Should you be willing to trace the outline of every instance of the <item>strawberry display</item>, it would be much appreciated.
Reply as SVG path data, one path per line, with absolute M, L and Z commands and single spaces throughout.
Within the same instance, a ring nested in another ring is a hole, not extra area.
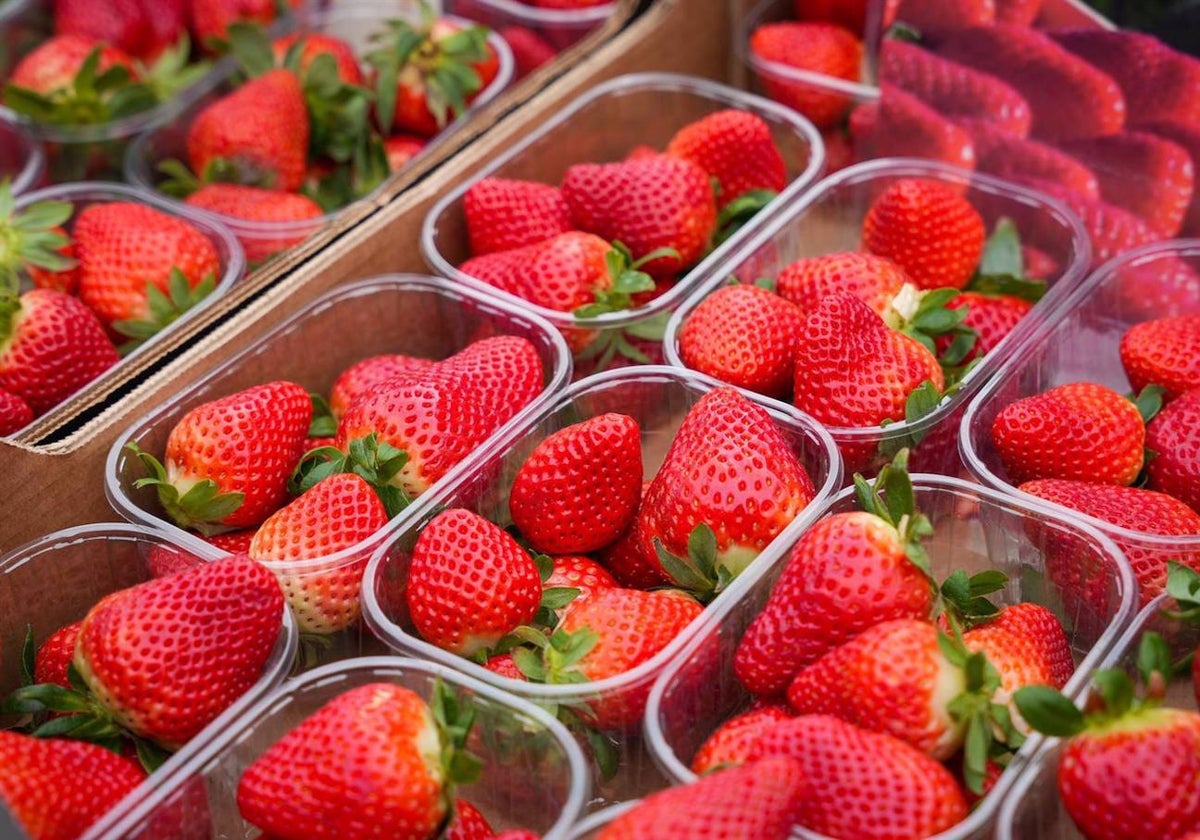
M 804 115 L 820 128 L 827 128 L 839 123 L 852 103 L 849 97 L 810 85 L 801 80 L 788 78 L 786 74 L 793 70 L 823 75 L 846 81 L 858 81 L 863 47 L 858 35 L 834 23 L 805 21 L 769 23 L 758 27 L 750 37 L 749 50 L 759 65 L 759 78 L 767 95 Z

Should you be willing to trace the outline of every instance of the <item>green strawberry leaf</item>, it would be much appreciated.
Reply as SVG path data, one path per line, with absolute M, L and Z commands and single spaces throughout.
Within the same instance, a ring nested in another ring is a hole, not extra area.
M 333 416 L 328 402 L 322 395 L 311 391 L 309 395 L 313 406 L 313 412 L 308 434 L 309 438 L 322 438 L 333 437 L 337 431 L 337 421 Z
M 1139 674 L 1145 687 L 1148 700 L 1160 700 L 1166 686 L 1176 674 L 1169 647 L 1161 635 L 1154 632 L 1145 632 L 1140 640 L 1137 661 Z M 1128 710 L 1129 705 L 1119 707 Z M 1097 677 L 1105 672 L 1097 673 Z M 1117 672 L 1124 676 L 1124 672 Z
M 539 606 L 553 610 L 563 609 L 582 593 L 578 587 L 550 587 L 543 590 L 543 595 Z
M 608 781 L 614 778 L 619 767 L 619 751 L 616 744 L 610 737 L 594 728 L 581 724 L 580 727 L 587 740 L 593 760 L 599 772 L 602 780 Z
M 230 24 L 227 28 L 227 40 L 228 50 L 248 79 L 263 75 L 276 67 L 275 57 L 270 38 L 265 29 L 258 24 L 246 21 L 239 21 Z
M 1018 277 L 1024 276 L 1024 267 L 1020 236 L 1016 226 L 1010 218 L 1002 217 L 997 221 L 992 234 L 986 241 L 977 272 L 982 276 L 1004 275 Z
M 163 749 L 156 744 L 144 738 L 134 736 L 133 740 L 138 760 L 148 775 L 158 770 L 166 761 L 172 753 Z
M 749 191 L 731 201 L 723 207 L 718 215 L 717 230 L 713 242 L 714 249 L 731 238 L 779 195 L 776 191 L 763 189 Z
M 1083 713 L 1065 696 L 1049 686 L 1036 685 L 1024 687 L 1015 692 L 1013 698 L 1019 712 L 1028 725 L 1038 732 L 1057 737 L 1071 737 L 1083 731 L 1086 725 Z
M 1143 422 L 1148 424 L 1158 413 L 1162 408 L 1165 389 L 1161 386 L 1154 384 L 1149 384 L 1142 391 L 1131 399 L 1141 415 Z
M 36 656 L 37 649 L 32 624 L 27 624 L 27 629 L 22 647 L 20 662 L 20 679 L 22 687 L 35 684 Z
M 1133 708 L 1135 697 L 1134 684 L 1124 672 L 1119 669 L 1107 669 L 1097 672 L 1093 677 L 1093 685 L 1103 700 L 1106 708 L 1106 712 L 1114 716 L 1122 715 Z
M 1194 570 L 1176 561 L 1167 561 L 1168 573 L 1166 591 L 1176 602 L 1177 609 L 1163 612 L 1170 617 L 1188 623 L 1200 623 L 1200 575 Z

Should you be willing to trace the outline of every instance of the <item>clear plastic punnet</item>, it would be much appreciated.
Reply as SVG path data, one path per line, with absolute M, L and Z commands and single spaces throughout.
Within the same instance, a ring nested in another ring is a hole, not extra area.
M 1099 531 L 1042 504 L 1018 499 L 951 477 L 915 473 L 912 477 L 916 508 L 930 518 L 935 534 L 925 542 L 934 576 L 939 582 L 959 568 L 971 574 L 995 568 L 1009 577 L 1003 589 L 989 598 L 1001 605 L 1032 601 L 1052 610 L 1062 623 L 1076 658 L 1076 669 L 1067 690 L 1079 690 L 1111 650 L 1136 611 L 1136 583 L 1121 551 Z M 765 605 L 800 535 L 773 544 L 770 551 L 777 554 L 743 597 L 707 614 L 704 624 L 660 675 L 650 695 L 645 718 L 645 735 L 653 757 L 673 784 L 688 783 L 696 778 L 689 765 L 700 746 L 725 721 L 746 709 L 753 696 L 740 684 L 733 670 L 734 654 L 746 630 Z M 1015 757 L 987 797 L 956 827 L 937 835 L 937 840 L 982 840 L 990 837 L 1000 801 L 1015 779 L 1019 778 L 1037 746 L 1031 741 Z M 852 487 L 839 493 L 826 508 L 829 513 L 858 510 Z M 820 835 L 797 828 L 792 836 L 809 840 L 826 840 Z
M 684 323 L 706 297 L 730 282 L 752 283 L 763 277 L 774 279 L 785 266 L 800 258 L 861 249 L 862 223 L 875 198 L 897 180 L 911 178 L 931 180 L 961 190 L 982 216 L 989 234 L 1001 217 L 1014 221 L 1022 243 L 1037 246 L 1056 266 L 1047 279 L 1048 292 L 1010 334 L 969 373 L 958 390 L 925 417 L 872 427 L 836 427 L 829 429 L 847 461 L 847 481 L 855 471 L 875 473 L 902 444 L 911 447 L 913 470 L 957 476 L 963 469 L 953 443 L 967 402 L 1038 325 L 1046 322 L 1085 275 L 1090 259 L 1090 244 L 1080 221 L 1062 204 L 1035 191 L 994 178 L 921 159 L 894 158 L 864 162 L 831 175 L 784 208 L 739 249 L 720 262 L 707 267 L 687 299 L 673 312 L 664 337 L 664 350 L 669 363 L 683 367 L 678 338 Z
M 171 429 L 192 407 L 265 382 L 288 379 L 325 396 L 340 373 L 352 363 L 387 352 L 442 360 L 479 338 L 494 335 L 517 335 L 532 341 L 541 358 L 546 385 L 542 395 L 500 429 L 514 428 L 539 411 L 539 405 L 564 386 L 570 375 L 570 358 L 561 336 L 540 318 L 487 295 L 457 287 L 443 279 L 413 275 L 393 275 L 361 281 L 330 292 L 280 324 L 248 348 L 162 404 L 118 436 L 105 464 L 106 496 L 115 509 L 124 519 L 164 532 L 176 543 L 195 552 L 212 549 L 204 540 L 174 524 L 163 511 L 154 488 L 136 488 L 136 481 L 146 475 L 143 465 L 127 447 L 130 442 L 161 458 Z M 384 540 L 386 528 L 369 539 L 331 555 L 310 557 L 300 561 L 269 561 L 265 564 L 281 577 L 304 580 L 333 575 L 351 565 L 364 565 L 372 550 Z M 334 635 L 334 647 L 323 655 L 325 659 L 372 652 L 369 634 L 359 634 L 357 627 Z M 440 480 L 449 484 L 470 468 L 470 456 Z M 407 520 L 417 510 L 415 504 L 399 514 L 394 524 Z
M 335 697 L 360 686 L 382 682 L 402 686 L 429 700 L 439 680 L 475 712 L 473 731 L 467 746 L 483 763 L 478 781 L 455 787 L 455 797 L 467 800 L 481 812 L 495 831 L 513 828 L 528 828 L 545 840 L 563 840 L 590 796 L 588 770 L 581 750 L 561 724 L 540 708 L 438 664 L 399 657 L 373 657 L 348 660 L 319 668 L 289 682 L 254 706 L 174 773 L 168 781 L 102 835 L 103 840 L 155 840 L 166 837 L 202 840 L 248 836 L 255 829 L 240 817 L 236 802 L 237 785 L 246 769 L 274 743 Z
M 169 556 L 192 554 L 173 544 L 165 535 L 140 526 L 124 524 L 94 524 L 57 531 L 0 556 L 0 697 L 20 686 L 21 651 L 29 629 L 38 645 L 59 628 L 83 619 L 89 610 L 106 595 L 151 580 L 151 552 Z M 284 610 L 281 634 L 257 684 L 170 758 L 84 835 L 85 840 L 93 840 L 104 835 L 132 808 L 156 795 L 175 770 L 187 764 L 208 742 L 222 734 L 256 702 L 283 682 L 294 662 L 299 634 L 290 613 Z M 209 547 L 200 556 L 213 560 L 219 555 Z
M 431 269 L 468 287 L 489 290 L 534 311 L 568 334 L 595 329 L 596 337 L 576 356 L 578 376 L 596 372 L 592 349 L 619 330 L 654 362 L 661 361 L 657 337 L 670 314 L 697 285 L 697 279 L 715 268 L 772 215 L 801 196 L 823 170 L 824 152 L 818 133 L 808 121 L 783 106 L 702 78 L 673 74 L 651 73 L 622 76 L 593 87 L 490 163 L 486 168 L 442 197 L 425 218 L 422 231 L 422 250 Z M 679 129 L 714 112 L 733 108 L 747 110 L 766 120 L 787 167 L 788 186 L 755 217 L 678 280 L 673 287 L 643 306 L 586 319 L 531 303 L 463 273 L 458 267 L 470 257 L 463 196 L 476 182 L 488 177 L 519 179 L 558 185 L 569 167 L 584 162 L 604 163 L 623 160 L 638 145 L 662 149 Z
M 36 187 L 44 169 L 45 159 L 41 146 L 37 143 L 16 123 L 6 118 L 0 117 L 0 181 L 9 179 L 13 193 L 18 195 Z
M 440 510 L 462 506 L 504 526 L 509 521 L 508 496 L 517 471 L 540 442 L 559 429 L 608 412 L 622 412 L 634 418 L 641 429 L 645 481 L 655 475 L 687 411 L 718 383 L 708 377 L 657 365 L 614 370 L 578 381 L 523 422 L 495 438 L 472 458 L 469 468 L 417 501 L 411 516 L 395 524 L 384 545 L 373 555 L 364 578 L 363 595 L 365 619 L 376 635 L 397 652 L 436 661 L 533 702 L 564 705 L 594 702 L 619 703 L 633 709 L 643 704 L 655 676 L 670 662 L 702 619 L 698 619 L 663 650 L 632 670 L 598 681 L 570 684 L 539 684 L 507 678 L 423 640 L 413 629 L 403 595 L 412 551 L 423 528 Z M 841 465 L 828 434 L 809 418 L 785 406 L 770 406 L 768 412 L 810 476 L 817 491 L 814 499 L 710 606 L 734 603 L 782 556 L 772 546 L 789 540 L 809 523 L 841 480 Z M 638 725 L 602 733 L 617 753 L 616 774 L 609 780 L 600 782 L 595 806 L 638 797 L 662 786 L 663 780 L 645 754 Z

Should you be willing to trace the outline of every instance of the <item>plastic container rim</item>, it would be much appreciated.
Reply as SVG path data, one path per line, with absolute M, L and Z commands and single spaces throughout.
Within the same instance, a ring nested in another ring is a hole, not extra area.
M 23 124 L 0 114 L 0 133 L 6 132 L 23 147 L 24 162 L 19 171 L 11 177 L 11 189 L 14 195 L 19 196 L 34 187 L 43 171 L 45 164 L 45 154 L 40 143 L 30 135 Z M 0 28 L 4 25 L 0 19 Z
M 614 1 L 591 7 L 576 9 L 541 8 L 510 0 L 473 0 L 480 6 L 497 11 L 519 20 L 523 23 L 542 27 L 555 26 L 578 28 L 589 28 L 603 22 L 617 10 L 618 3 Z

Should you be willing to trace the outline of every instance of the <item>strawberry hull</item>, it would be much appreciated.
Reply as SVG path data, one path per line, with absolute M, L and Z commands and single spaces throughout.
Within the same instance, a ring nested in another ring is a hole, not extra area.
M 153 577 L 151 564 L 189 555 L 165 537 L 140 526 L 121 524 L 95 524 L 58 531 L 12 551 L 0 559 L 0 694 L 5 695 L 20 686 L 20 659 L 28 625 L 32 628 L 35 641 L 40 644 L 59 628 L 82 619 L 95 604 L 110 593 L 145 582 Z M 285 612 L 282 631 L 258 682 L 253 687 L 173 756 L 84 836 L 90 840 L 102 836 L 129 810 L 153 795 L 174 771 L 187 763 L 205 745 L 247 711 L 250 706 L 283 681 L 294 661 L 299 635 L 290 613 Z M 214 560 L 219 554 L 210 548 L 201 556 Z
M 895 449 L 919 439 L 911 455 L 914 470 L 955 476 L 964 470 L 952 442 L 968 401 L 1038 324 L 1051 314 L 1084 277 L 1090 257 L 1088 240 L 1078 220 L 1061 203 L 1039 193 L 996 179 L 928 161 L 906 158 L 871 161 L 829 176 L 775 218 L 735 253 L 703 277 L 692 294 L 673 314 L 664 338 L 665 355 L 671 364 L 686 368 L 680 353 L 679 335 L 686 320 L 706 298 L 726 284 L 731 276 L 746 284 L 763 277 L 775 278 L 783 267 L 800 258 L 860 249 L 863 220 L 876 197 L 896 180 L 913 177 L 933 180 L 961 190 L 982 216 L 989 232 L 1001 216 L 1014 220 L 1022 241 L 1037 245 L 1053 258 L 1058 270 L 1047 278 L 1049 290 L 1029 315 L 967 376 L 958 392 L 921 419 L 867 428 L 830 428 L 845 458 L 847 483 L 855 470 L 874 475 Z
M 156 791 L 102 838 L 134 840 L 171 836 L 196 840 L 246 836 L 254 828 L 240 817 L 235 799 L 238 782 L 249 765 L 289 731 L 334 698 L 358 686 L 383 682 L 410 689 L 428 700 L 439 678 L 477 713 L 468 748 L 484 761 L 479 780 L 455 787 L 455 794 L 478 808 L 494 829 L 529 828 L 547 840 L 562 840 L 588 799 L 589 785 L 584 757 L 564 727 L 541 709 L 434 663 L 394 657 L 375 657 L 344 661 L 303 675 L 267 697 L 177 771 Z
M 1020 491 L 1004 469 L 992 441 L 991 430 L 997 414 L 1014 401 L 1071 382 L 1095 382 L 1126 395 L 1133 390 L 1122 366 L 1119 349 L 1122 336 L 1134 325 L 1162 317 L 1200 314 L 1200 240 L 1175 240 L 1142 247 L 1113 259 L 1094 272 L 1064 303 L 1053 320 L 1042 323 L 970 403 L 959 433 L 959 450 L 970 474 L 983 485 L 1027 499 L 1034 497 Z M 1121 527 L 1071 510 L 1071 515 L 1084 520 L 1113 539 L 1124 551 L 1135 568 L 1161 567 L 1173 559 L 1195 567 L 1200 561 L 1200 535 L 1169 536 Z M 1143 594 L 1144 602 L 1155 593 Z
M 1068 686 L 1082 687 L 1135 613 L 1136 583 L 1119 549 L 1098 531 L 1075 522 L 1045 505 L 1016 500 L 948 476 L 912 475 L 916 508 L 931 518 L 935 533 L 926 544 L 934 577 L 940 581 L 957 568 L 971 574 L 996 568 L 1008 575 L 1008 584 L 995 598 L 1005 604 L 1029 601 L 1049 607 L 1062 623 L 1076 659 L 1076 671 Z M 645 719 L 645 735 L 655 760 L 672 783 L 687 783 L 697 778 L 688 767 L 700 746 L 722 723 L 745 709 L 752 698 L 734 674 L 734 656 L 743 635 L 766 602 L 785 563 L 776 561 L 742 598 L 713 613 L 706 624 L 660 676 L 650 696 Z M 1020 751 L 993 791 L 963 823 L 936 836 L 940 840 L 964 840 L 989 837 L 1001 797 L 1032 755 L 1030 747 Z M 1053 581 L 1046 567 L 1047 548 L 1054 541 L 1069 542 L 1089 572 L 1093 599 L 1085 605 Z M 857 510 L 853 491 L 847 488 L 829 503 L 826 513 Z M 795 541 L 774 543 L 771 550 L 786 558 Z M 816 839 L 823 836 L 797 829 L 792 836 Z
M 707 80 L 675 74 L 636 74 L 613 79 L 591 89 L 473 177 L 443 197 L 427 214 L 422 227 L 422 252 L 433 271 L 471 288 L 488 290 L 537 313 L 566 333 L 578 335 L 583 327 L 597 332 L 591 343 L 576 355 L 577 377 L 595 372 L 589 351 L 620 333 L 643 350 L 652 364 L 660 362 L 656 337 L 672 311 L 696 285 L 696 279 L 715 267 L 772 214 L 805 191 L 820 173 L 824 158 L 822 145 L 812 125 L 789 109 Z M 679 129 L 710 114 L 731 108 L 749 111 L 765 120 L 785 163 L 787 187 L 740 230 L 680 277 L 672 287 L 642 306 L 582 320 L 567 312 L 550 309 L 511 295 L 462 272 L 459 268 L 470 256 L 463 197 L 476 182 L 489 177 L 524 180 L 558 185 L 569 168 L 579 163 L 603 163 L 623 160 L 635 147 L 648 146 L 661 151 Z
M 633 669 L 606 679 L 569 685 L 536 684 L 507 678 L 423 641 L 414 631 L 403 594 L 413 549 L 426 523 L 443 508 L 464 507 L 502 525 L 509 521 L 508 498 L 514 474 L 540 441 L 559 429 L 614 410 L 632 416 L 641 427 L 644 476 L 647 481 L 656 474 L 686 412 L 716 384 L 714 380 L 692 373 L 659 366 L 611 371 L 576 382 L 555 400 L 476 454 L 468 469 L 418 501 L 412 518 L 393 528 L 387 541 L 373 556 L 364 579 L 363 598 L 365 619 L 376 635 L 397 652 L 437 661 L 533 702 L 601 702 L 607 708 L 619 707 L 639 717 L 654 679 L 704 619 L 702 614 L 660 652 Z M 829 437 L 813 421 L 791 408 L 769 407 L 770 417 L 811 477 L 817 496 L 770 545 L 787 540 L 804 527 L 840 481 L 841 465 Z M 662 786 L 663 780 L 647 757 L 636 725 L 603 733 L 616 749 L 619 761 L 615 777 L 601 786 L 594 806 L 638 797 Z M 735 603 L 754 581 L 769 571 L 769 557 L 779 557 L 768 547 L 713 604 Z
M 13 194 L 18 195 L 37 186 L 43 172 L 45 160 L 43 151 L 18 124 L 6 118 L 0 118 L 0 180 L 11 179 Z

